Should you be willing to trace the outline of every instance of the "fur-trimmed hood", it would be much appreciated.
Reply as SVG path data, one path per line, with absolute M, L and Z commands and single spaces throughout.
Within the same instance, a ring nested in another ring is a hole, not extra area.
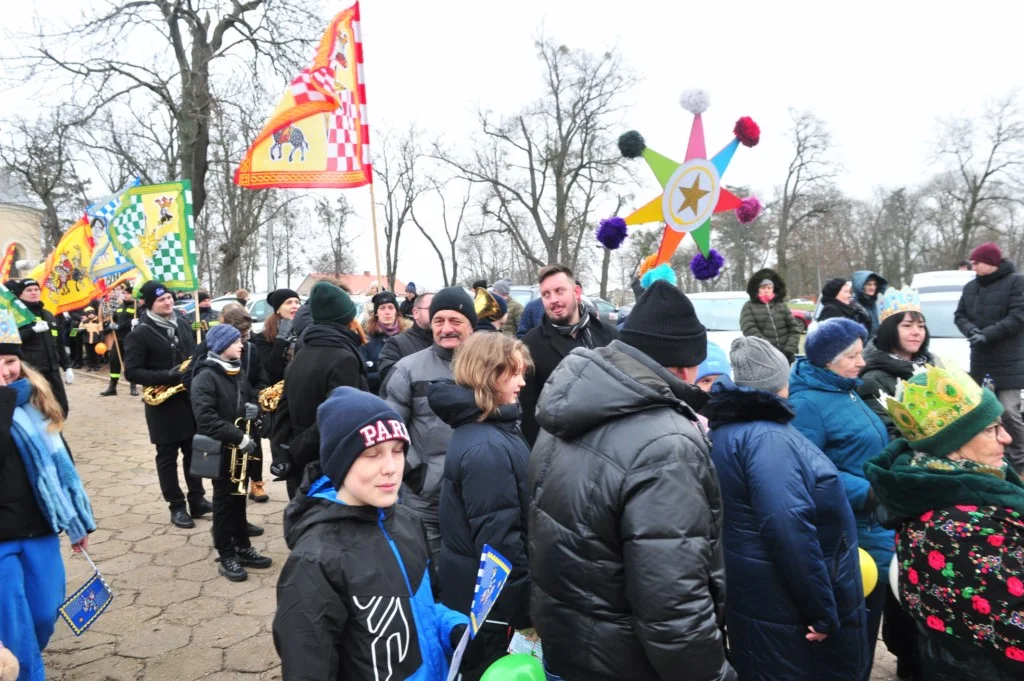
M 708 418 L 711 429 L 732 423 L 740 423 L 760 421 L 767 421 L 785 425 L 794 419 L 795 415 L 791 403 L 777 395 L 747 387 L 738 386 L 727 377 L 717 379 L 712 388 L 710 400 L 701 413 Z
M 787 297 L 787 291 L 785 282 L 777 272 L 770 268 L 764 268 L 754 273 L 748 282 L 746 291 L 752 302 L 759 303 L 758 292 L 761 280 L 769 279 L 773 282 L 775 289 L 775 298 L 773 302 L 784 302 Z

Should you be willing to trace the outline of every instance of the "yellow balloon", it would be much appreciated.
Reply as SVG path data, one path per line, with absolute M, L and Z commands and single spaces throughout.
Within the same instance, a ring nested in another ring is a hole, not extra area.
M 105 343 L 100 342 L 95 344 L 95 351 L 97 355 L 101 355 L 106 353 L 108 349 Z
M 859 548 L 859 557 L 865 597 L 871 594 L 877 584 L 878 578 L 878 571 L 876 563 L 869 553 L 862 548 Z

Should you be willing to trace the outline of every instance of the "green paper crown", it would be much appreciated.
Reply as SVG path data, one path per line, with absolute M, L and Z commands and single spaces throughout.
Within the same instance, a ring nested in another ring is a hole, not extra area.
M 922 312 L 919 294 L 914 290 L 909 288 L 905 288 L 900 290 L 889 289 L 882 298 L 879 303 L 879 311 L 880 321 L 883 321 L 894 314 L 901 312 Z
M 879 401 L 913 448 L 939 456 L 948 454 L 960 448 L 1001 415 L 1002 407 L 992 392 L 982 388 L 967 374 L 954 365 L 943 367 L 928 365 L 906 381 L 898 381 L 895 397 L 880 392 Z

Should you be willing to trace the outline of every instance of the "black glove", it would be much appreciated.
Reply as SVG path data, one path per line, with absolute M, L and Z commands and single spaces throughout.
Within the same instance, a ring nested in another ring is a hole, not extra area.
M 283 318 L 279 320 L 276 338 L 288 340 L 292 334 L 293 320 L 289 320 Z
M 968 339 L 969 344 L 973 347 L 979 344 L 987 342 L 985 335 L 979 329 L 975 329 L 970 332 Z
M 459 624 L 452 628 L 449 639 L 450 639 L 450 644 L 453 650 L 457 648 L 468 626 L 467 624 Z
M 484 662 L 487 651 L 487 647 L 483 640 L 477 639 L 471 639 L 468 643 L 459 669 L 466 671 L 476 670 Z M 468 625 L 461 624 L 454 627 L 450 634 L 450 642 L 453 650 L 457 647 Z
M 282 461 L 271 463 L 270 471 L 277 481 L 289 478 L 292 470 L 292 465 L 290 462 Z

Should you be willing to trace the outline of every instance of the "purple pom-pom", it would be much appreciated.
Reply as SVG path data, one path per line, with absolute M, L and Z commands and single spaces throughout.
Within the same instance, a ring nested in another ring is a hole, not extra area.
M 604 247 L 610 250 L 614 250 L 619 248 L 628 235 L 628 231 L 625 219 L 615 216 L 601 220 L 597 233 L 597 239 Z
M 749 224 L 758 217 L 762 209 L 760 201 L 755 197 L 750 197 L 742 200 L 741 204 L 735 211 L 736 217 L 741 224 Z
M 725 263 L 725 259 L 719 252 L 714 249 L 709 249 L 709 258 L 706 258 L 699 252 L 695 254 L 690 263 L 690 269 L 694 276 L 699 280 L 708 280 L 717 277 Z

